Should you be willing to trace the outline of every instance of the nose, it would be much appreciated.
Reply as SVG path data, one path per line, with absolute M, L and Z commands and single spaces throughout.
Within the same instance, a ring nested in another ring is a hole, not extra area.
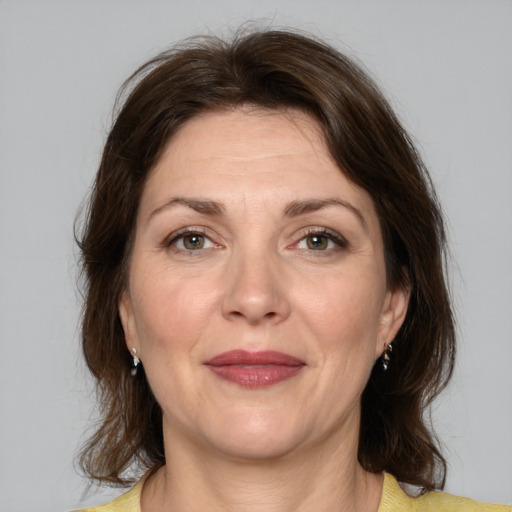
M 286 291 L 285 277 L 277 261 L 278 257 L 273 258 L 268 254 L 254 254 L 250 255 L 240 254 L 232 259 L 226 277 L 226 290 L 223 302 L 223 316 L 230 321 L 244 321 L 251 325 L 256 325 L 260 323 L 278 323 L 286 319 L 290 313 L 290 305 Z

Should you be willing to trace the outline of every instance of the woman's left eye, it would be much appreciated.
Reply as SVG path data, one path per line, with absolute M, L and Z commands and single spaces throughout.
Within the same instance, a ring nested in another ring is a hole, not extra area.
M 325 231 L 320 232 L 313 232 L 309 233 L 305 236 L 296 244 L 296 248 L 322 252 L 342 247 L 346 247 L 347 243 L 345 239 L 339 235 Z

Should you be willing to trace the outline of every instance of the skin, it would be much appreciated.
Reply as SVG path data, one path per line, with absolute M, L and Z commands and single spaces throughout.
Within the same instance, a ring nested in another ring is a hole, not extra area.
M 357 462 L 361 396 L 374 364 L 403 322 L 408 302 L 407 290 L 388 290 L 379 222 L 370 195 L 347 179 L 328 154 L 318 123 L 300 111 L 266 111 L 246 107 L 230 111 L 204 114 L 187 122 L 170 142 L 148 180 L 141 198 L 127 288 L 119 306 L 128 349 L 135 348 L 163 414 L 164 441 L 167 465 L 146 481 L 142 496 L 142 511 L 173 510 L 299 511 L 378 510 L 383 476 L 366 473 Z M 203 362 L 232 349 L 280 351 L 300 359 L 306 364 L 297 376 L 266 388 L 251 389 L 220 379 Z

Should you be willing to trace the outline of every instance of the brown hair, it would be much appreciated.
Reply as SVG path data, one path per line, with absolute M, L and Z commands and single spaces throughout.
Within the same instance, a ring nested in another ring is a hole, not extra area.
M 134 379 L 130 374 L 130 361 L 117 309 L 128 274 L 130 250 L 141 192 L 165 145 L 181 125 L 198 114 L 250 104 L 267 109 L 297 108 L 319 120 L 331 154 L 343 172 L 372 196 L 383 232 L 389 287 L 410 287 L 411 295 L 407 317 L 395 340 L 391 366 L 384 375 L 375 368 L 363 395 L 359 453 L 361 466 L 372 472 L 388 471 L 404 482 L 417 485 L 426 490 L 443 487 L 446 464 L 428 422 L 427 409 L 452 374 L 455 350 L 454 326 L 444 272 L 445 236 L 441 212 L 427 172 L 416 150 L 390 107 L 369 77 L 347 57 L 320 41 L 290 31 L 263 31 L 240 34 L 228 42 L 214 37 L 193 38 L 146 63 L 126 81 L 117 100 L 121 106 L 107 140 L 86 213 L 86 220 L 82 233 L 77 238 L 82 254 L 82 266 L 85 278 L 82 342 L 86 363 L 97 380 L 101 418 L 99 428 L 83 449 L 80 461 L 85 472 L 95 479 L 116 484 L 127 483 L 126 471 L 132 464 L 155 469 L 165 464 L 161 413 L 142 370 Z

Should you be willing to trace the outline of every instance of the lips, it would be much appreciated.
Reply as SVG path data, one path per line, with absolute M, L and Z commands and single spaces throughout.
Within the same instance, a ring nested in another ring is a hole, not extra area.
M 250 352 L 242 350 L 233 350 L 216 356 L 204 363 L 212 372 L 220 378 L 246 388 L 257 388 L 268 387 L 296 376 L 305 366 L 304 361 L 284 353 L 273 351 Z

